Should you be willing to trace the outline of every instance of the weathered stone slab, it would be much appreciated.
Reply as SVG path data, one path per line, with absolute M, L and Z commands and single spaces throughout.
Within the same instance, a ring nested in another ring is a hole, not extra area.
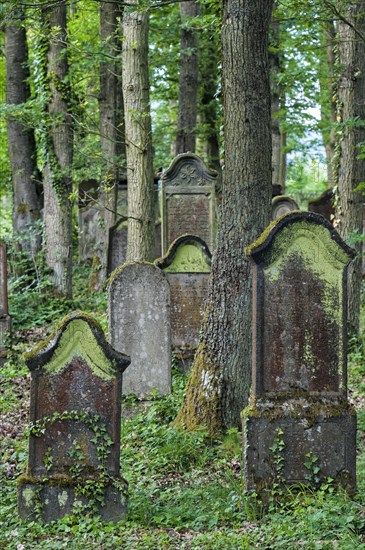
M 177 238 L 184 234 L 192 234 L 198 236 L 207 243 L 211 251 L 214 247 L 214 185 L 218 175 L 216 171 L 207 169 L 199 157 L 191 153 L 184 153 L 176 157 L 161 178 L 162 188 L 162 246 L 164 255 L 171 243 Z
M 165 273 L 170 286 L 171 298 L 171 340 L 173 353 L 179 357 L 186 360 L 194 354 L 199 342 L 199 333 L 204 311 L 208 288 L 208 282 L 211 269 L 211 254 L 205 242 L 198 237 L 190 235 L 184 235 L 175 240 L 170 247 L 168 252 L 163 258 L 156 260 L 155 264 Z
M 6 336 L 11 332 L 11 320 L 9 315 L 8 306 L 7 277 L 7 256 L 5 243 L 0 241 L 0 366 L 6 361 L 7 351 L 5 343 Z
M 109 230 L 109 240 L 108 263 L 108 274 L 112 273 L 117 268 L 126 262 L 127 252 L 128 226 L 128 221 L 120 221 Z M 161 255 L 161 223 L 157 223 L 155 226 L 155 258 L 159 258 Z
M 274 220 L 290 212 L 299 210 L 298 204 L 291 198 L 285 195 L 278 195 L 272 198 L 272 215 L 271 219 Z
M 170 325 L 170 291 L 168 282 L 163 272 L 152 264 L 144 262 L 128 262 L 112 273 L 109 291 L 109 327 L 111 343 L 117 350 L 122 343 L 126 352 L 131 358 L 131 365 L 123 377 L 123 393 L 133 393 L 142 398 L 150 396 L 154 390 L 163 395 L 171 393 L 171 348 Z
M 129 357 L 114 350 L 106 341 L 98 323 L 85 314 L 77 313 L 66 317 L 51 337 L 25 356 L 26 363 L 32 374 L 30 412 L 31 430 L 29 440 L 29 454 L 27 472 L 18 479 L 18 509 L 20 517 L 34 520 L 37 508 L 43 521 L 55 520 L 81 507 L 101 515 L 104 519 L 118 521 L 125 517 L 127 505 L 127 484 L 120 476 L 120 398 L 123 372 L 130 363 Z M 99 487 L 97 496 L 93 489 L 92 485 Z
M 254 264 L 253 291 L 253 376 L 252 404 L 242 413 L 245 438 L 245 465 L 248 488 L 257 488 L 265 481 L 272 481 L 276 476 L 272 446 L 276 428 L 282 431 L 284 467 L 282 482 L 306 481 L 308 474 L 303 459 L 308 451 L 317 457 L 322 477 L 327 475 L 340 481 L 346 478 L 346 484 L 355 485 L 355 464 L 353 460 L 355 450 L 356 416 L 347 401 L 346 322 L 347 307 L 346 280 L 347 267 L 355 253 L 345 244 L 331 225 L 321 216 L 307 212 L 295 212 L 287 215 L 272 223 L 264 233 L 247 251 Z M 332 437 L 337 432 L 336 458 L 331 459 Z M 257 465 L 258 456 L 262 465 Z

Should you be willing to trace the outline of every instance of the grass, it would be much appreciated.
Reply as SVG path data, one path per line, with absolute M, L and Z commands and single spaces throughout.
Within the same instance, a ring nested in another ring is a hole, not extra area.
M 47 525 L 19 520 L 16 511 L 16 477 L 24 472 L 27 458 L 27 441 L 23 433 L 28 421 L 30 378 L 20 353 L 52 329 L 48 326 L 18 331 L 7 363 L 0 373 L 0 548 L 9 550 L 52 549 L 65 548 L 78 550 L 131 549 L 271 549 L 275 548 L 294 549 L 344 549 L 365 548 L 365 470 L 364 413 L 365 365 L 364 340 L 351 342 L 349 357 L 351 397 L 357 409 L 359 422 L 358 455 L 358 493 L 352 498 L 331 483 L 325 483 L 316 491 L 303 488 L 289 489 L 280 497 L 273 491 L 264 507 L 256 495 L 245 493 L 241 464 L 241 434 L 233 428 L 223 438 L 211 439 L 203 429 L 194 433 L 182 433 L 171 425 L 180 406 L 186 382 L 184 375 L 176 370 L 173 376 L 173 394 L 164 398 L 155 398 L 148 409 L 122 421 L 121 473 L 129 481 L 129 509 L 127 521 L 116 524 L 104 522 L 98 518 L 69 516 Z M 91 304 L 102 320 L 105 316 L 104 303 L 100 300 Z M 24 312 L 30 322 L 39 307 L 35 304 L 35 310 Z M 124 401 L 130 407 L 138 404 L 128 396 Z M 87 301 L 81 289 L 77 302 Z M 50 319 L 53 308 L 43 314 Z

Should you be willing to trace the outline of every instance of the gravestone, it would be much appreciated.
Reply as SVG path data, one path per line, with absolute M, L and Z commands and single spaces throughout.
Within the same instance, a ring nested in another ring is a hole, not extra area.
M 109 330 L 112 345 L 118 350 L 122 344 L 124 350 L 131 358 L 131 365 L 123 377 L 123 393 L 133 393 L 142 398 L 147 398 L 155 391 L 162 395 L 169 394 L 171 390 L 171 349 L 170 326 L 170 292 L 168 282 L 163 272 L 152 264 L 145 262 L 128 262 L 114 271 L 111 277 L 109 292 Z
M 289 197 L 285 195 L 277 195 L 272 198 L 272 215 L 271 219 L 274 220 L 281 216 L 293 211 L 299 211 L 299 206 L 295 201 Z
M 335 216 L 335 209 L 333 205 L 334 195 L 333 189 L 328 189 L 318 197 L 308 202 L 308 210 L 322 215 L 324 217 L 329 221 L 332 222 Z
M 128 221 L 119 221 L 109 231 L 108 269 L 108 274 L 110 274 L 118 267 L 125 263 L 127 254 L 128 225 Z M 161 223 L 157 223 L 155 226 L 155 258 L 159 258 L 161 255 Z
M 162 253 L 165 254 L 171 243 L 183 234 L 193 234 L 205 241 L 211 251 L 214 247 L 214 225 L 215 221 L 214 214 L 214 186 L 218 175 L 215 170 L 208 170 L 199 157 L 191 153 L 185 153 L 179 155 L 174 159 L 165 173 L 161 175 L 162 193 Z
M 171 337 L 172 351 L 183 364 L 189 366 L 199 342 L 199 333 L 204 312 L 204 308 L 208 290 L 208 282 L 211 269 L 211 254 L 205 242 L 198 237 L 190 235 L 184 235 L 175 240 L 164 257 L 156 260 L 155 264 L 165 273 L 170 286 L 171 300 Z
M 5 343 L 6 336 L 11 332 L 11 321 L 8 310 L 7 278 L 7 262 L 6 245 L 0 241 L 0 366 L 4 365 L 7 355 L 7 349 Z
M 272 223 L 259 239 L 246 250 L 254 265 L 253 288 L 253 375 L 251 404 L 243 411 L 244 459 L 247 489 L 260 490 L 276 482 L 291 483 L 314 482 L 313 465 L 320 470 L 314 474 L 320 479 L 331 477 L 349 489 L 355 488 L 356 415 L 347 400 L 346 340 L 346 320 L 347 308 L 346 281 L 347 267 L 355 253 L 345 244 L 331 225 L 322 216 L 308 212 L 295 213 L 287 215 Z
M 118 521 L 126 516 L 127 504 L 127 484 L 120 476 L 119 468 L 120 454 L 120 398 L 123 372 L 130 363 L 129 357 L 116 351 L 106 342 L 101 327 L 88 315 L 78 312 L 66 317 L 52 336 L 25 356 L 26 363 L 31 372 L 31 393 L 30 412 L 31 430 L 29 440 L 29 454 L 27 472 L 18 479 L 18 512 L 22 519 L 37 519 L 37 512 L 44 521 L 52 521 L 79 510 L 89 513 L 95 512 L 106 520 Z

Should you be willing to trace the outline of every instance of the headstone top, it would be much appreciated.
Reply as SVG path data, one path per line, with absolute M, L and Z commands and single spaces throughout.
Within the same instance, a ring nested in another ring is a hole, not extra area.
M 66 316 L 57 327 L 53 334 L 39 344 L 31 351 L 24 354 L 24 358 L 28 368 L 32 371 L 43 369 L 49 374 L 59 374 L 69 366 L 75 358 L 82 358 L 91 369 L 94 375 L 107 380 L 113 378 L 116 372 L 123 372 L 131 362 L 129 357 L 114 350 L 106 340 L 101 326 L 90 316 L 82 312 L 75 312 Z
M 182 187 L 199 186 L 211 185 L 218 177 L 217 171 L 207 168 L 201 159 L 196 155 L 192 153 L 183 153 L 175 157 L 167 170 L 163 173 L 161 178 L 163 182 L 164 186 L 178 186 Z
M 297 248 L 296 243 L 303 245 L 303 237 L 309 240 L 307 246 L 297 246 L 303 255 L 304 253 L 308 261 L 312 266 L 317 256 L 315 253 L 319 246 L 330 263 L 340 264 L 344 266 L 348 265 L 357 253 L 345 243 L 337 232 L 333 227 L 323 216 L 310 212 L 291 212 L 273 221 L 256 241 L 245 249 L 245 253 L 256 263 L 261 263 L 269 265 L 277 258 L 281 258 L 290 247 Z
M 274 220 L 289 212 L 298 211 L 300 210 L 298 205 L 291 197 L 284 195 L 277 195 L 272 198 L 272 220 Z
M 173 242 L 164 256 L 155 261 L 155 265 L 167 273 L 210 273 L 211 269 L 211 254 L 207 245 L 200 237 L 191 235 L 182 235 Z

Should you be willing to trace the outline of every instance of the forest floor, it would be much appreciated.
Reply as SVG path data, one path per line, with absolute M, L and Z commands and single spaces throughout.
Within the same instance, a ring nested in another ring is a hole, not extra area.
M 247 549 L 251 548 L 270 549 L 284 548 L 327 549 L 339 548 L 352 550 L 365 547 L 365 332 L 360 341 L 350 342 L 349 365 L 349 395 L 358 415 L 357 468 L 357 494 L 351 497 L 326 479 L 317 489 L 297 488 L 273 489 L 264 505 L 255 494 L 245 492 L 242 468 L 241 434 L 234 428 L 223 437 L 212 440 L 203 429 L 194 433 L 180 432 L 171 425 L 181 403 L 186 383 L 186 375 L 174 370 L 172 395 L 164 398 L 155 398 L 148 409 L 140 411 L 132 418 L 123 418 L 122 426 L 121 474 L 129 481 L 129 504 L 127 521 L 114 524 L 86 514 L 72 516 L 47 524 L 37 521 L 22 521 L 17 515 L 16 478 L 25 471 L 28 450 L 25 432 L 29 421 L 29 398 L 30 376 L 20 354 L 45 337 L 51 326 L 46 324 L 15 331 L 10 358 L 0 372 L 0 548 L 15 550 L 62 548 L 86 550 L 90 549 Z M 125 404 L 132 407 L 137 403 L 131 398 L 125 398 Z

